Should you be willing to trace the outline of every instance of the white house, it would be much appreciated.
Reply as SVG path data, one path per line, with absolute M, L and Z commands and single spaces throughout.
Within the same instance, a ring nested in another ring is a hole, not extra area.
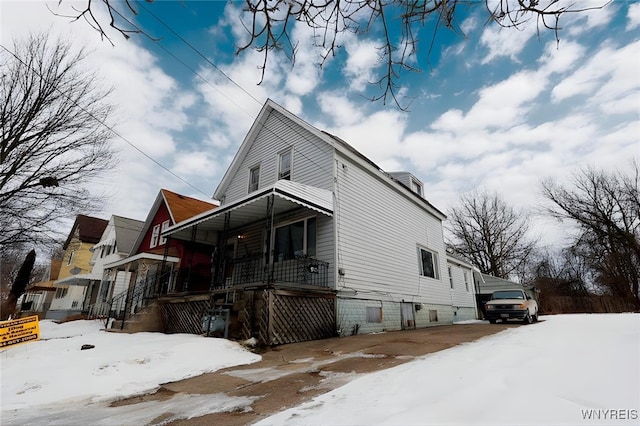
M 212 303 L 236 314 L 244 336 L 257 335 L 266 343 L 283 343 L 338 334 L 343 335 L 420 327 L 476 318 L 475 297 L 470 265 L 446 256 L 442 224 L 446 216 L 424 197 L 428 190 L 419 179 L 407 172 L 387 173 L 340 138 L 317 129 L 272 101 L 267 100 L 214 194 L 221 207 L 172 226 L 163 236 L 208 243 L 218 246 L 216 262 L 217 280 Z

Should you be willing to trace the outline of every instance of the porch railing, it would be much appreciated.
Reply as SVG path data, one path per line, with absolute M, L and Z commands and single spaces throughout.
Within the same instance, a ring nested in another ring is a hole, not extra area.
M 219 283 L 218 287 L 230 287 L 244 284 L 259 283 L 284 283 L 299 284 L 323 287 L 328 287 L 329 283 L 328 277 L 329 263 L 308 256 L 304 256 L 268 265 L 264 265 L 264 256 L 254 256 L 225 261 L 224 269 L 226 277 L 223 283 Z

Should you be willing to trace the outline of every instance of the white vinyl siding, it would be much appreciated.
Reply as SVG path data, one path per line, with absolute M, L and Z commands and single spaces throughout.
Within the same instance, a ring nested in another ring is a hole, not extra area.
M 278 180 L 279 154 L 288 149 L 292 151 L 292 161 L 295 160 L 295 172 L 291 176 L 292 180 L 308 185 L 333 191 L 333 162 L 332 147 L 317 137 L 287 120 L 278 112 L 273 111 L 266 120 L 265 124 L 256 137 L 230 182 L 224 195 L 224 204 L 231 203 L 247 195 L 247 186 L 249 169 L 260 163 L 260 189 L 272 185 Z
M 472 272 L 470 268 L 449 260 L 446 265 L 451 272 L 451 280 L 453 283 L 453 287 L 451 290 L 451 302 L 454 306 L 465 307 L 475 307 L 475 297 L 471 282 Z M 468 291 L 465 285 L 465 275 L 466 273 L 468 282 L 467 281 Z
M 336 212 L 337 229 L 340 264 L 336 266 L 344 269 L 345 275 L 340 280 L 338 288 L 344 287 L 346 291 L 356 291 L 359 295 L 379 298 L 387 296 L 389 300 L 411 298 L 414 302 L 450 304 L 450 290 L 448 284 L 436 279 L 420 276 L 416 255 L 416 245 L 428 248 L 439 255 L 438 276 L 442 277 L 446 272 L 445 251 L 441 221 L 421 207 L 423 201 L 408 192 L 406 196 L 394 188 L 401 185 L 389 181 L 390 185 L 339 153 L 337 153 Z M 389 179 L 380 172 L 382 179 Z

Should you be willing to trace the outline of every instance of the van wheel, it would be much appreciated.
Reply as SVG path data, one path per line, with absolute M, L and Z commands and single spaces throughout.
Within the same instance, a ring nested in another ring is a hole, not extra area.
M 496 319 L 489 319 L 489 322 L 492 324 L 496 324 Z
M 538 313 L 534 314 L 532 318 L 534 323 L 538 321 L 538 314 L 536 314 Z
M 526 324 L 531 324 L 533 321 L 529 311 L 527 310 L 526 314 L 523 320 L 523 323 Z

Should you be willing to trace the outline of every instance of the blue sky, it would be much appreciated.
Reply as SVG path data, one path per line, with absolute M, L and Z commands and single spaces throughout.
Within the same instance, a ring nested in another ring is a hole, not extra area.
M 411 98 L 410 111 L 402 112 L 393 103 L 369 102 L 366 98 L 381 93 L 369 83 L 379 71 L 377 51 L 381 36 L 375 28 L 370 34 L 341 37 L 342 50 L 321 69 L 317 67 L 320 50 L 312 45 L 308 28 L 297 24 L 292 32 L 300 44 L 295 68 L 282 53 L 272 53 L 263 83 L 259 85 L 262 54 L 250 50 L 236 56 L 234 51 L 248 36 L 240 24 L 242 3 L 217 1 L 159 1 L 144 5 L 228 75 L 234 84 L 189 48 L 142 7 L 135 21 L 159 42 L 152 42 L 138 35 L 126 40 L 117 34 L 111 34 L 115 46 L 101 40 L 86 23 L 53 16 L 45 5 L 64 14 L 76 3 L 2 0 L 0 7 L 0 43 L 10 47 L 13 38 L 44 29 L 70 38 L 93 51 L 89 59 L 107 86 L 114 87 L 111 101 L 118 106 L 115 128 L 131 142 L 192 185 L 185 184 L 144 157 L 122 140 L 113 139 L 119 150 L 120 166 L 114 173 L 92 183 L 97 191 L 110 195 L 102 216 L 108 218 L 112 213 L 143 220 L 160 187 L 203 199 L 213 192 L 264 101 L 268 96 L 309 122 L 346 140 L 387 171 L 409 170 L 425 182 L 426 197 L 444 212 L 453 205 L 462 193 L 478 188 L 497 191 L 515 207 L 534 210 L 541 204 L 539 179 L 552 178 L 565 182 L 576 169 L 589 165 L 613 170 L 626 168 L 634 156 L 640 159 L 640 2 L 614 1 L 604 9 L 562 18 L 559 46 L 549 31 L 537 36 L 534 22 L 518 31 L 486 24 L 482 7 L 473 8 L 460 17 L 467 38 L 442 29 L 437 36 L 435 47 L 427 63 L 426 51 L 433 27 L 429 27 L 419 35 L 424 41 L 419 48 L 421 73 L 403 74 L 401 91 Z M 554 222 L 536 216 L 535 229 L 547 243 L 561 243 L 565 235 Z M 198 73 L 200 78 L 165 52 L 165 48 Z

